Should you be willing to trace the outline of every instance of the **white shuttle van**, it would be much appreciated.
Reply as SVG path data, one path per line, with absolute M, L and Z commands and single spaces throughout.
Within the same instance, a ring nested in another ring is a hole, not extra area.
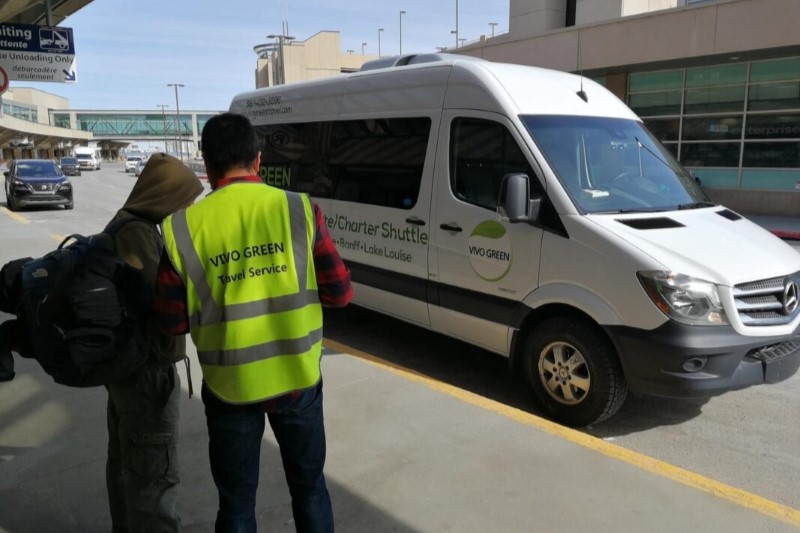
M 78 146 L 74 148 L 75 157 L 78 159 L 79 165 L 82 170 L 100 170 L 101 166 L 101 152 L 100 148 Z
M 380 59 L 349 75 L 264 89 L 236 95 L 229 110 L 246 115 L 256 127 L 262 144 L 261 177 L 269 185 L 310 194 L 325 213 L 327 226 L 352 273 L 357 304 L 506 355 L 550 417 L 570 425 L 587 425 L 608 418 L 620 408 L 628 392 L 674 398 L 709 396 L 756 384 L 777 382 L 794 375 L 800 365 L 800 253 L 735 212 L 710 202 L 696 181 L 652 135 L 634 113 L 604 87 L 573 74 L 456 56 L 428 54 Z

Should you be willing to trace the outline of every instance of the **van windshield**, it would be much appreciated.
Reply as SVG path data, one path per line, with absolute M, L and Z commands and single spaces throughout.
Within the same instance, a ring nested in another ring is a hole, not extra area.
M 713 206 L 694 178 L 661 146 L 641 123 L 633 120 L 613 118 L 573 116 L 521 116 L 525 125 L 557 176 L 578 207 L 585 213 L 649 212 Z

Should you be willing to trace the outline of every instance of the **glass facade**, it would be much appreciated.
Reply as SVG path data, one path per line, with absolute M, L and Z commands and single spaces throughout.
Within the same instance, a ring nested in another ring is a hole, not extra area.
M 162 137 L 166 135 L 175 135 L 177 130 L 178 122 L 176 115 L 164 115 L 160 113 L 112 114 L 99 113 L 95 114 L 85 113 L 77 113 L 77 129 L 91 132 L 98 136 L 131 137 L 137 138 L 146 137 Z M 181 114 L 180 119 L 180 135 L 192 136 L 192 116 Z
M 191 138 L 196 130 L 198 137 L 209 119 L 216 115 L 212 113 L 199 114 L 191 112 L 181 113 L 179 122 L 175 114 L 164 114 L 160 112 L 120 113 L 96 112 L 74 112 L 76 119 L 76 126 L 79 130 L 91 132 L 96 136 L 104 137 L 140 139 L 162 139 L 166 136 L 175 136 L 179 124 L 181 136 Z M 57 111 L 52 113 L 52 125 L 59 127 L 70 128 L 70 112 Z
M 628 104 L 644 121 L 657 138 L 703 181 L 705 187 L 769 190 L 800 190 L 800 57 L 773 60 L 630 74 L 628 82 Z
M 71 128 L 70 117 L 69 113 L 53 113 L 53 125 L 57 127 L 66 128 Z
M 36 107 L 24 104 L 13 102 L 3 102 L 2 105 L 3 114 L 34 123 L 38 122 L 38 112 Z

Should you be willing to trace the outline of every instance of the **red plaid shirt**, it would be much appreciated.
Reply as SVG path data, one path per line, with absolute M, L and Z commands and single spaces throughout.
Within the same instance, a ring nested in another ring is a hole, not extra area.
M 327 229 L 322 212 L 318 205 L 313 204 L 316 230 L 313 251 L 313 257 L 320 300 L 324 307 L 344 307 L 351 301 L 353 292 L 350 280 L 350 272 L 343 262 Z M 186 288 L 165 251 L 161 256 L 155 291 L 154 311 L 159 330 L 166 335 L 181 335 L 189 332 Z M 287 400 L 293 399 L 297 394 L 291 393 L 285 396 L 264 402 L 265 410 L 269 411 L 280 407 Z M 221 179 L 215 190 L 232 183 L 247 181 L 262 183 L 261 179 L 256 176 Z

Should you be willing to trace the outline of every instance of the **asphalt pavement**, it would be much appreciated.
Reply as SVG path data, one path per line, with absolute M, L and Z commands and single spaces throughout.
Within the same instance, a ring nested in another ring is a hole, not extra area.
M 328 453 L 326 472 L 339 532 L 603 532 L 771 532 L 800 531 L 800 510 L 767 499 L 621 447 L 606 440 L 559 426 L 532 414 L 402 368 L 327 339 L 323 365 Z M 79 390 L 56 385 L 33 361 L 16 359 L 18 376 L 11 382 L 0 383 L 0 533 L 105 533 L 111 529 L 106 500 L 104 476 L 107 437 L 104 388 Z M 182 480 L 178 505 L 186 532 L 212 532 L 217 500 L 207 461 L 207 434 L 200 396 L 189 397 L 186 370 L 181 368 L 183 392 L 179 460 Z M 289 497 L 275 441 L 268 429 L 262 444 L 262 461 L 257 513 L 261 531 L 294 531 Z M 772 231 L 796 231 L 800 238 L 800 220 L 753 218 Z M 194 390 L 199 391 L 201 376 L 194 349 L 189 346 Z M 20 255 L 27 244 L 9 234 L 3 242 Z
M 354 532 L 587 532 L 786 532 L 800 529 L 800 512 L 618 447 L 606 441 L 553 424 L 530 414 L 376 360 L 328 341 L 323 364 L 328 454 L 326 473 L 334 505 L 337 531 Z M 104 389 L 70 389 L 56 385 L 31 361 L 17 359 L 17 378 L 0 386 L 0 531 L 15 533 L 110 532 L 104 482 L 106 434 Z M 186 532 L 212 531 L 217 499 L 207 462 L 207 439 L 202 402 L 184 392 L 182 399 L 180 465 L 182 476 L 179 506 Z M 268 430 L 263 441 L 261 475 L 257 510 L 261 531 L 294 531 L 290 503 L 275 442 Z M 194 391 L 200 390 L 200 368 L 191 349 Z M 186 373 L 182 368 L 183 388 L 187 390 Z

